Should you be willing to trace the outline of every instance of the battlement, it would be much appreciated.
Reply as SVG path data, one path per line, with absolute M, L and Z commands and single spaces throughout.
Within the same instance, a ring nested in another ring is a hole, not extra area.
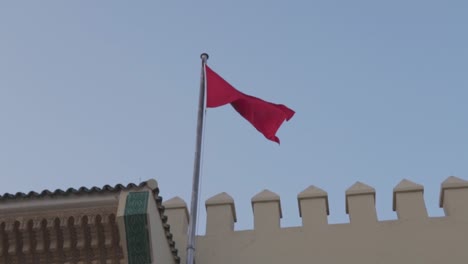
M 393 190 L 393 209 L 397 214 L 399 220 L 414 220 L 428 218 L 425 202 L 423 196 L 424 186 L 404 179 Z M 375 206 L 375 189 L 361 182 L 357 182 L 346 190 L 346 212 L 349 216 L 351 224 L 370 224 L 378 221 Z M 330 211 L 327 192 L 315 186 L 311 185 L 297 195 L 299 215 L 302 219 L 302 227 L 317 227 L 328 224 L 327 217 Z M 205 203 L 207 214 L 206 235 L 215 235 L 234 230 L 234 224 L 237 220 L 234 199 L 228 194 L 224 192 L 207 199 Z M 444 209 L 445 215 L 455 218 L 468 220 L 468 181 L 452 176 L 444 181 L 441 185 L 439 206 Z M 280 228 L 280 219 L 282 215 L 280 196 L 268 190 L 263 190 L 251 199 L 254 217 L 254 230 L 266 231 Z M 163 203 L 171 219 L 185 219 L 184 223 L 172 227 L 173 232 L 186 232 L 186 224 L 188 220 L 188 212 L 186 203 L 178 196 Z
M 452 176 L 441 184 L 439 206 L 444 209 L 445 217 L 428 217 L 423 195 L 424 189 L 422 185 L 403 179 L 393 190 L 393 210 L 397 213 L 398 220 L 378 221 L 375 205 L 376 195 L 375 189 L 361 182 L 357 182 L 346 190 L 346 211 L 351 222 L 343 224 L 328 224 L 327 217 L 330 211 L 327 192 L 315 186 L 310 186 L 297 195 L 299 215 L 302 219 L 302 226 L 281 228 L 280 221 L 282 214 L 280 196 L 268 190 L 264 190 L 251 198 L 254 220 L 254 229 L 234 231 L 234 224 L 237 220 L 234 200 L 226 193 L 221 193 L 210 198 L 205 203 L 207 216 L 205 236 L 198 236 L 199 249 L 203 252 L 203 263 L 231 263 L 217 257 L 227 255 L 237 260 L 232 263 L 255 263 L 255 255 L 268 254 L 274 255 L 271 263 L 282 263 L 277 259 L 282 259 L 286 253 L 281 249 L 282 254 L 270 250 L 287 247 L 297 254 L 307 256 L 312 251 L 323 248 L 315 253 L 320 255 L 332 249 L 338 247 L 342 252 L 336 256 L 316 263 L 338 263 L 346 261 L 346 256 L 350 257 L 365 254 L 363 245 L 377 250 L 369 256 L 373 261 L 362 263 L 412 263 L 391 254 L 403 245 L 407 245 L 408 250 L 425 251 L 418 257 L 427 260 L 419 263 L 444 263 L 443 258 L 445 253 L 435 256 L 430 253 L 430 249 L 439 250 L 454 242 L 468 245 L 468 181 Z M 184 245 L 188 220 L 187 207 L 183 200 L 177 197 L 163 203 L 177 245 Z M 389 255 L 388 261 L 379 262 L 378 254 Z M 229 250 L 242 250 L 247 255 L 229 253 Z M 245 250 L 253 245 L 256 250 L 250 255 Z M 443 249 L 446 253 L 453 250 L 457 250 L 458 246 L 450 245 L 451 250 Z M 460 248 L 458 253 L 468 258 L 466 251 Z M 316 245 L 314 250 L 306 245 Z

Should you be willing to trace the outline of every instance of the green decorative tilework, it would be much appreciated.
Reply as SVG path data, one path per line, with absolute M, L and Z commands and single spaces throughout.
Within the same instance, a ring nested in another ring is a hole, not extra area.
M 149 235 L 147 219 L 147 211 L 149 192 L 130 192 L 127 197 L 124 216 L 125 222 L 126 238 L 127 242 L 128 260 L 128 264 L 151 264 L 151 257 L 149 239 Z

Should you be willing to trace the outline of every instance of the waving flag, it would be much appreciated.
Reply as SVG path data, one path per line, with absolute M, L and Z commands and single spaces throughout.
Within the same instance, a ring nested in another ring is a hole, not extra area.
M 295 112 L 284 105 L 268 102 L 256 97 L 245 94 L 236 89 L 210 68 L 206 65 L 207 106 L 212 108 L 222 106 L 230 103 L 234 109 L 249 122 L 268 139 L 275 142 L 280 143 L 280 139 L 275 135 L 279 128 L 285 120 L 287 121 L 291 119 L 295 113 Z

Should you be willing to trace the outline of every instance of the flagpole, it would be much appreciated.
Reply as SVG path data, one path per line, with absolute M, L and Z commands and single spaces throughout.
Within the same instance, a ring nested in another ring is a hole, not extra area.
M 195 154 L 192 189 L 191 202 L 189 223 L 188 232 L 187 247 L 186 264 L 194 264 L 195 254 L 195 239 L 196 225 L 198 205 L 198 196 L 199 184 L 201 161 L 202 136 L 203 130 L 205 107 L 205 68 L 206 62 L 209 58 L 208 54 L 204 53 L 200 55 L 202 62 L 199 97 L 198 114 L 197 122 Z

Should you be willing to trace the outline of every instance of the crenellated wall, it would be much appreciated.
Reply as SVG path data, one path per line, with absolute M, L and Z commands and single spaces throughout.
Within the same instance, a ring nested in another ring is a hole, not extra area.
M 318 263 L 325 264 L 350 263 L 368 264 L 419 263 L 449 264 L 468 263 L 468 181 L 453 176 L 448 178 L 441 184 L 440 199 L 440 207 L 444 209 L 445 217 L 428 217 L 423 195 L 423 186 L 407 180 L 402 181 L 393 189 L 393 209 L 397 214 L 398 220 L 378 221 L 375 206 L 375 189 L 358 181 L 346 191 L 346 211 L 350 219 L 350 223 L 340 224 L 328 224 L 327 217 L 329 210 L 327 193 L 313 185 L 298 194 L 299 215 L 302 219 L 302 226 L 296 227 L 280 228 L 280 220 L 282 216 L 280 196 L 266 189 L 251 199 L 254 217 L 254 230 L 233 231 L 236 215 L 234 200 L 227 193 L 221 193 L 207 200 L 205 205 L 207 212 L 206 235 L 197 237 L 197 263 L 210 264 L 221 263 L 230 264 Z M 185 261 L 185 249 L 188 218 L 187 208 L 184 201 L 177 197 L 165 202 L 166 214 L 183 262 Z

